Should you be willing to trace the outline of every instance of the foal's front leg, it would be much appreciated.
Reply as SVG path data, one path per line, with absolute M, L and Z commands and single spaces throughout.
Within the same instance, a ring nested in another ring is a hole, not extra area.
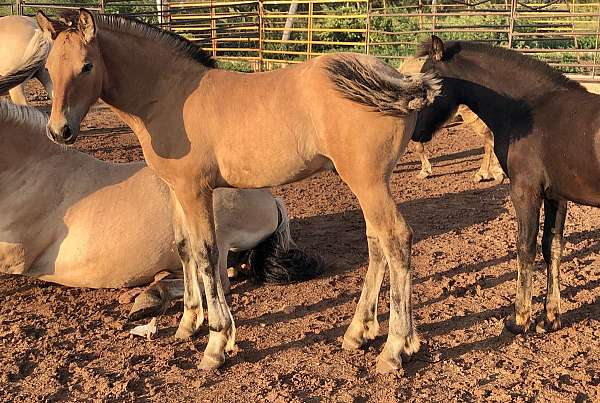
M 523 333 L 529 329 L 531 322 L 531 308 L 532 292 L 531 285 L 532 275 L 536 254 L 536 245 L 539 228 L 539 212 L 541 204 L 541 196 L 534 185 L 520 183 L 517 177 L 511 184 L 510 189 L 511 200 L 514 206 L 518 224 L 517 247 L 518 272 L 515 305 L 515 312 L 506 322 L 506 328 L 514 333 Z
M 225 360 L 224 352 L 233 350 L 235 342 L 235 328 L 232 316 L 226 302 L 221 282 L 217 261 L 219 252 L 217 247 L 215 234 L 212 196 L 212 190 L 207 188 L 196 192 L 191 191 L 194 187 L 190 187 L 175 193 L 185 217 L 191 261 L 202 276 L 208 308 L 209 340 L 199 368 L 208 369 L 217 368 L 223 364 Z M 185 278 L 186 283 L 189 278 Z
M 544 227 L 542 241 L 542 252 L 547 268 L 547 286 L 545 304 L 545 316 L 544 321 L 539 323 L 538 326 L 543 326 L 543 330 L 548 331 L 558 330 L 561 326 L 560 315 L 561 311 L 560 304 L 560 265 L 562 254 L 564 225 L 566 217 L 567 207 L 567 202 L 544 199 L 544 208 L 545 214 Z
M 420 142 L 415 142 L 415 153 L 419 156 L 421 163 L 421 169 L 418 175 L 419 178 L 424 179 L 432 174 L 432 166 L 428 158 L 427 151 L 426 151 L 424 143 Z

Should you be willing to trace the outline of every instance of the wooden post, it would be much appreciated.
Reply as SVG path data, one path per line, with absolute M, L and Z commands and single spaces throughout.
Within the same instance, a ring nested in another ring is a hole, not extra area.
M 308 7 L 308 17 L 307 40 L 307 60 L 311 58 L 312 56 L 312 47 L 313 25 L 313 15 L 314 5 L 313 0 L 309 0 Z
M 597 4 L 597 20 L 595 38 L 594 56 L 593 58 L 592 77 L 595 78 L 596 74 L 596 66 L 598 53 L 599 49 L 598 47 L 599 43 L 600 31 L 600 2 L 598 3 Z
M 517 0 L 511 0 L 511 4 L 510 19 L 509 24 L 508 43 L 508 47 L 510 50 L 513 46 L 513 38 L 514 26 L 516 17 L 517 7 Z
M 101 14 L 105 14 L 105 0 L 100 0 L 99 2 L 99 6 L 100 12 Z
M 258 0 L 258 4 L 259 34 L 259 59 L 258 64 L 259 62 L 258 69 L 259 71 L 263 71 L 264 67 L 263 63 L 264 53 L 264 14 L 264 7 L 263 0 Z
M 370 1 L 371 0 L 367 1 L 366 20 L 365 44 L 365 50 L 366 54 L 370 54 L 370 25 L 371 27 L 370 20 Z
M 211 38 L 212 56 L 215 57 L 217 56 L 217 39 L 216 26 L 215 9 L 215 5 L 214 0 L 211 0 L 210 5 L 210 12 L 211 20 L 210 18 Z
M 23 15 L 24 11 L 23 6 L 23 0 L 16 0 L 16 14 L 19 15 Z
M 437 2 L 436 0 L 432 0 L 432 5 L 431 10 L 433 15 L 432 20 L 432 34 L 435 34 L 436 30 L 437 20 Z

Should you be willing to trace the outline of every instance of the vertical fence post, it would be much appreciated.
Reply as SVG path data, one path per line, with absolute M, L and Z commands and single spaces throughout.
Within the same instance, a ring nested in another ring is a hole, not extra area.
M 313 25 L 313 17 L 314 5 L 313 0 L 309 0 L 308 5 L 308 16 L 307 39 L 307 60 L 311 58 L 312 56 L 312 47 Z
M 23 0 L 16 0 L 16 14 L 19 15 L 23 15 Z
M 592 71 L 592 77 L 595 78 L 596 76 L 596 70 L 597 58 L 599 49 L 598 47 L 599 43 L 600 31 L 600 2 L 597 3 L 596 14 L 596 19 L 597 17 L 596 26 L 595 40 L 594 53 Z
M 263 0 L 258 0 L 258 20 L 259 28 L 258 32 L 259 38 L 259 51 L 258 58 L 259 56 L 258 65 L 258 70 L 263 72 L 264 67 L 263 62 L 264 52 L 263 54 L 264 46 L 264 7 Z
M 432 34 L 435 34 L 436 30 L 437 20 L 437 2 L 436 0 L 432 0 L 432 4 L 431 9 L 433 15 L 432 20 Z
M 215 4 L 213 0 L 211 0 L 210 3 L 210 20 L 211 40 L 212 52 L 212 56 L 215 57 L 217 56 L 217 50 L 216 52 L 217 47 L 216 28 L 216 27 Z
M 370 34 L 371 28 L 370 30 L 371 25 L 370 16 L 370 0 L 367 0 L 366 5 L 367 3 L 366 16 L 366 21 L 365 42 L 365 50 L 366 54 L 370 54 Z
M 511 0 L 510 20 L 509 21 L 508 43 L 508 48 L 512 50 L 513 44 L 513 39 L 514 27 L 516 18 L 517 8 L 517 0 Z

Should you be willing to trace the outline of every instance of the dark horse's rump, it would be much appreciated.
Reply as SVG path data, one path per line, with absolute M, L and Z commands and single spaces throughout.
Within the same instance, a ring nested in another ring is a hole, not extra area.
M 467 42 L 443 42 L 435 36 L 431 42 L 423 43 L 419 54 L 428 57 L 421 71 L 436 72 L 443 79 L 442 95 L 420 113 L 413 138 L 422 142 L 442 124 L 458 104 L 465 104 L 485 122 L 494 134 L 496 155 L 511 181 L 510 193 L 518 221 L 518 274 L 515 313 L 507 322 L 507 327 L 514 332 L 526 332 L 531 322 L 531 275 L 535 258 L 541 203 L 545 205 L 545 215 L 542 250 L 548 271 L 548 279 L 544 321 L 539 326 L 552 331 L 560 327 L 559 267 L 563 243 L 563 230 L 568 200 L 600 207 L 600 150 L 597 145 L 600 122 L 600 96 L 588 93 L 579 83 L 573 81 L 544 63 L 511 50 Z

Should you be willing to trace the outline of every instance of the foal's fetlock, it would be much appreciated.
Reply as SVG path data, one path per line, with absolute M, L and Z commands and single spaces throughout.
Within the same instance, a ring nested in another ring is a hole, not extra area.
M 428 169 L 422 168 L 418 175 L 416 176 L 421 179 L 425 179 L 431 175 L 432 173 L 432 169 L 430 168 Z
M 192 311 L 184 311 L 184 313 L 177 330 L 175 334 L 175 338 L 180 339 L 186 339 L 192 337 L 200 328 L 203 322 L 204 318 L 202 314 L 199 314 Z
M 345 333 L 343 341 L 342 348 L 346 350 L 354 350 L 358 349 L 368 341 L 376 338 L 379 334 L 379 327 L 378 322 L 376 320 L 364 323 L 352 322 Z
M 484 171 L 480 170 L 476 172 L 473 177 L 473 182 L 478 183 L 484 181 L 486 181 L 490 179 L 490 176 L 488 171 Z
M 526 333 L 529 329 L 531 325 L 531 318 L 529 313 L 525 314 L 526 313 L 514 313 L 506 319 L 505 324 L 505 328 L 509 331 L 514 334 L 521 334 Z
M 417 332 L 413 331 L 406 337 L 404 346 L 402 354 L 403 353 L 407 359 L 408 358 L 419 351 L 420 347 L 420 339 Z

